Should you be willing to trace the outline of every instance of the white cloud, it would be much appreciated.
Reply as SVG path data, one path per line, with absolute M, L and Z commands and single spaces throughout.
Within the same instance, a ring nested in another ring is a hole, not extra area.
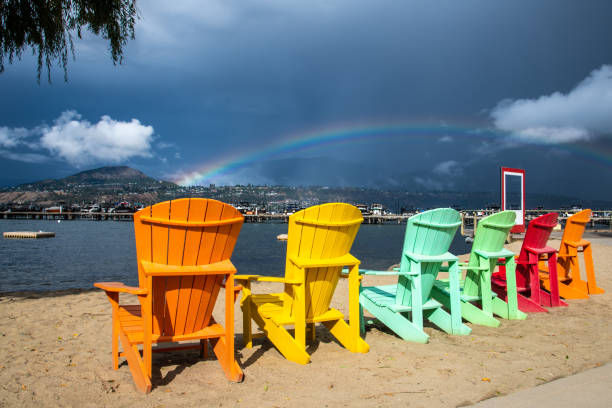
M 7 148 L 13 148 L 17 146 L 22 143 L 23 138 L 27 136 L 28 131 L 23 128 L 16 128 L 0 127 L 0 147 Z
M 9 150 L 0 149 L 0 157 L 4 157 L 4 158 L 12 160 L 25 162 L 30 163 L 42 163 L 48 161 L 49 159 L 48 157 L 40 154 L 34 153 L 22 153 L 7 151 Z
M 521 140 L 529 142 L 537 142 L 551 144 L 570 143 L 582 140 L 587 140 L 591 138 L 591 134 L 586 128 L 572 127 L 533 127 L 520 130 L 516 136 Z
M 108 116 L 102 116 L 98 122 L 93 124 L 86 120 L 82 119 L 81 115 L 74 111 L 65 111 L 54 122 L 53 126 L 43 125 L 31 129 L 19 128 L 0 127 L 0 156 L 8 159 L 33 163 L 39 163 L 53 158 L 67 161 L 74 166 L 79 167 L 95 163 L 118 163 L 123 162 L 133 157 L 153 157 L 152 144 L 154 140 L 153 134 L 154 130 L 152 126 L 143 125 L 136 119 L 126 122 L 114 120 Z M 39 152 L 46 149 L 50 154 L 44 155 Z M 164 145 L 162 141 L 158 144 Z
M 502 101 L 493 110 L 491 115 L 497 128 L 508 132 L 512 132 L 517 139 L 526 141 L 553 144 L 574 142 L 602 135 L 612 135 L 612 66 L 605 65 L 594 71 L 567 94 L 557 92 L 534 99 L 522 99 L 514 101 Z
M 444 176 L 453 175 L 461 175 L 463 172 L 460 163 L 454 160 L 450 160 L 448 161 L 442 162 L 437 165 L 433 168 L 433 173 Z
M 438 139 L 438 142 L 441 143 L 449 143 L 453 141 L 454 139 L 451 137 L 447 135 Z
M 117 121 L 105 115 L 98 122 L 93 124 L 85 120 L 81 119 L 81 115 L 73 111 L 66 111 L 61 114 L 52 127 L 41 127 L 42 136 L 40 140 L 41 147 L 48 149 L 55 156 L 65 160 L 71 164 L 78 167 L 97 162 L 104 162 L 119 163 L 133 157 L 151 157 L 151 144 L 153 140 L 153 127 L 142 125 L 136 118 L 128 122 Z
M 155 146 L 159 149 L 164 149 L 175 148 L 176 146 L 174 143 L 160 142 Z

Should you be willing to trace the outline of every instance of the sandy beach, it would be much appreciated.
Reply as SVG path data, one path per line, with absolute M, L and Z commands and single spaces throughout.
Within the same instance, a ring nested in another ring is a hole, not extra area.
M 469 405 L 485 399 L 532 387 L 604 364 L 612 360 L 612 237 L 588 236 L 592 243 L 598 284 L 608 291 L 604 294 L 591 296 L 589 300 L 569 300 L 570 307 L 550 309 L 550 313 L 532 314 L 524 321 L 503 321 L 498 329 L 468 324 L 473 330 L 470 336 L 451 336 L 433 327 L 427 327 L 426 331 L 431 337 L 428 345 L 404 342 L 380 324 L 369 325 L 365 340 L 371 347 L 368 354 L 352 354 L 335 342 L 323 326 L 317 326 L 317 341 L 309 347 L 313 360 L 306 367 L 289 362 L 265 339 L 256 339 L 253 349 L 242 348 L 242 315 L 236 306 L 236 331 L 237 359 L 245 374 L 245 382 L 237 384 L 227 381 L 212 353 L 207 360 L 200 360 L 196 350 L 154 355 L 153 392 L 146 396 L 135 390 L 128 366 L 124 362 L 116 372 L 111 367 L 111 308 L 102 291 L 6 294 L 0 296 L 0 327 L 2 350 L 0 357 L 0 406 L 144 406 L 148 407 L 201 406 L 394 406 L 428 407 Z M 342 281 L 336 291 L 332 305 L 347 314 L 347 281 Z M 277 284 L 258 284 L 253 291 L 264 293 L 279 289 Z M 221 319 L 223 301 L 218 301 L 215 316 Z M 518 253 L 521 241 L 506 246 Z M 380 282 L 366 278 L 363 284 L 370 285 Z M 558 237 L 548 244 L 558 248 Z M 121 303 L 131 303 L 127 295 Z

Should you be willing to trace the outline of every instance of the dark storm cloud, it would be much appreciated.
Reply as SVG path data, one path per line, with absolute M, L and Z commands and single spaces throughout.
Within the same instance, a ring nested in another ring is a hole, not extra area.
M 92 37 L 77 43 L 77 60 L 69 64 L 69 83 L 62 83 L 59 71 L 53 84 L 36 85 L 33 61 L 27 57 L 0 75 L 0 90 L 12 97 L 0 100 L 0 127 L 31 129 L 43 123 L 50 123 L 71 108 L 93 124 L 105 115 L 121 123 L 136 120 L 156 130 L 150 159 L 140 158 L 136 162 L 156 176 L 181 173 L 240 151 L 254 151 L 260 146 L 282 142 L 289 136 L 340 124 L 397 122 L 459 125 L 473 128 L 494 126 L 489 114 L 502 100 L 532 100 L 559 92 L 566 95 L 593 71 L 612 62 L 610 46 L 612 3 L 605 1 L 548 1 L 533 2 L 445 1 L 338 1 L 334 2 L 234 1 L 140 1 L 141 19 L 136 26 L 136 39 L 127 46 L 125 66 L 113 67 L 104 51 L 106 44 Z M 525 166 L 542 188 L 549 188 L 566 173 L 559 157 L 542 159 L 532 147 L 526 155 L 516 140 L 507 144 L 500 138 L 450 136 L 328 146 L 283 155 L 226 174 L 216 182 L 254 182 L 310 184 L 387 185 L 406 188 L 475 189 L 496 185 L 499 165 Z M 588 173 L 611 172 L 566 145 L 558 147 Z M 27 150 L 7 147 L 0 170 L 8 165 Z M 52 164 L 55 173 L 70 171 L 58 163 Z M 599 195 L 589 185 L 583 189 Z M 173 143 L 172 152 L 162 146 Z M 287 165 L 297 158 L 299 165 Z

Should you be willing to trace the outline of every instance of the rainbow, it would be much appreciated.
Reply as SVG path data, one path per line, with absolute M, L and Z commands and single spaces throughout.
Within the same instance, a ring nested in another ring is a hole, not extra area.
M 222 175 L 226 175 L 252 164 L 284 154 L 298 152 L 314 148 L 351 142 L 370 142 L 394 139 L 417 138 L 430 139 L 436 137 L 441 138 L 445 137 L 476 138 L 487 139 L 494 138 L 513 139 L 513 134 L 490 128 L 466 127 L 443 125 L 427 125 L 397 124 L 375 125 L 370 124 L 358 125 L 353 125 L 329 127 L 296 134 L 275 143 L 244 150 L 206 163 L 193 170 L 184 173 L 175 180 L 179 185 L 188 186 L 205 184 Z M 599 150 L 588 149 L 582 144 L 568 144 L 566 145 L 556 145 L 556 147 L 568 150 L 608 166 L 612 165 L 612 154 L 606 154 Z

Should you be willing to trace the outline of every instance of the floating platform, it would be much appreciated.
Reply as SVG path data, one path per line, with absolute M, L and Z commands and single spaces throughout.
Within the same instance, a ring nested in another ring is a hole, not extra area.
M 48 238 L 55 237 L 55 232 L 33 231 L 17 231 L 15 232 L 4 232 L 3 235 L 4 238 L 12 238 L 16 239 L 29 238 Z

